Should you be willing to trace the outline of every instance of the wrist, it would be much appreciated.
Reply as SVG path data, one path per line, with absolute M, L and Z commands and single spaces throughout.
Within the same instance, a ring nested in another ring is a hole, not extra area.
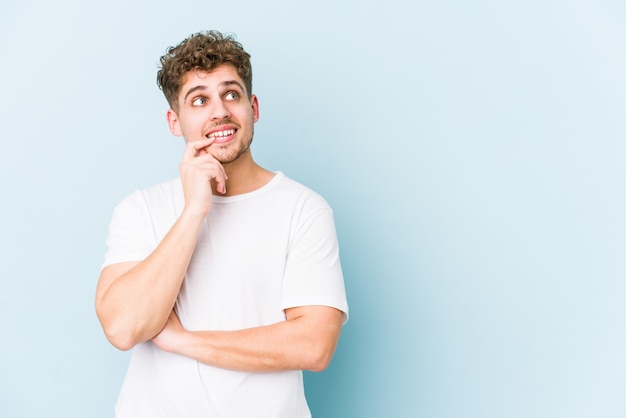
M 179 218 L 181 221 L 199 225 L 204 221 L 210 210 L 210 208 L 188 204 L 186 204 L 183 209 Z

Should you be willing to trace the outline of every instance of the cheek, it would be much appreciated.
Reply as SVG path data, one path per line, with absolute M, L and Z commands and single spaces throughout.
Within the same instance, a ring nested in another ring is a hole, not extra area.
M 193 138 L 198 138 L 199 135 L 201 135 L 202 125 L 198 123 L 195 119 L 187 118 L 181 120 L 179 124 L 180 130 L 183 136 L 188 139 Z

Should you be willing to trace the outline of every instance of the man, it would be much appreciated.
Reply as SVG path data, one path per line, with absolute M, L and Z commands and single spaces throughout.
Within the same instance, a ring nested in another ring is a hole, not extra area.
M 248 54 L 234 38 L 212 30 L 189 37 L 163 55 L 157 81 L 171 107 L 166 114 L 170 132 L 185 139 L 186 145 L 179 168 L 180 178 L 131 194 L 116 207 L 110 226 L 107 252 L 96 291 L 96 311 L 108 340 L 120 350 L 134 349 L 116 407 L 116 417 L 249 417 L 294 418 L 311 416 L 304 394 L 302 370 L 322 371 L 329 365 L 348 311 L 332 212 L 325 199 L 279 172 L 270 172 L 254 162 L 250 148 L 255 123 L 259 118 L 259 100 L 252 93 L 252 72 Z

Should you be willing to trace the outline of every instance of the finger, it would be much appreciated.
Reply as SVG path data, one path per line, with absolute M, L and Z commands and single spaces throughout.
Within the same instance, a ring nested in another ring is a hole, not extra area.
M 193 141 L 192 143 L 196 151 L 196 156 L 198 155 L 202 155 L 208 153 L 208 151 L 206 148 L 210 146 L 215 140 L 215 138 L 208 138 L 201 140 L 197 141 Z
M 219 181 L 216 178 L 216 190 L 222 194 L 226 194 L 226 176 L 224 173 L 224 177 L 223 180 Z
M 228 177 L 224 168 L 220 163 L 216 161 L 215 165 L 213 166 L 213 170 L 209 176 L 209 179 L 215 181 L 216 189 L 219 193 L 224 194 L 226 193 L 226 181 Z M 212 156 L 209 154 L 210 158 Z
M 228 179 L 224 166 L 210 153 L 205 153 L 207 154 L 202 154 L 193 159 L 192 163 L 198 167 L 212 172 L 215 174 L 210 177 L 216 180 L 224 180 Z M 222 178 L 218 178 L 219 175 Z
M 214 142 L 215 138 L 207 138 L 199 140 L 188 142 L 183 155 L 183 159 L 188 159 L 193 158 L 200 155 L 200 150 L 202 150 L 209 146 Z
M 226 194 L 226 181 L 228 178 L 224 167 L 211 153 L 200 155 L 186 162 L 185 165 L 196 167 L 194 169 L 203 173 L 209 181 L 214 181 L 218 192 L 222 194 Z

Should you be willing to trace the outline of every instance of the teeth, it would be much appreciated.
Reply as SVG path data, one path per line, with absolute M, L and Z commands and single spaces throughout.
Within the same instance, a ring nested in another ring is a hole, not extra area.
M 233 129 L 228 129 L 230 130 L 217 131 L 209 135 L 209 138 L 217 137 L 221 137 L 228 136 L 234 134 L 235 130 Z

